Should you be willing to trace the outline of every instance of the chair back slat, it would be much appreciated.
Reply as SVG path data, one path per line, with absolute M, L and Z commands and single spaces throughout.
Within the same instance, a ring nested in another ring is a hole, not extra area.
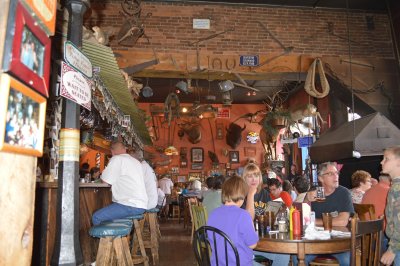
M 206 208 L 203 206 L 192 205 L 191 207 L 192 209 L 192 218 L 194 225 L 194 229 L 196 230 L 200 228 L 202 226 L 206 225 L 207 219 L 208 219 L 207 216 Z
M 207 266 L 211 265 L 212 256 L 215 259 L 216 265 L 225 262 L 224 266 L 225 265 L 233 265 L 229 264 L 229 260 L 228 251 L 233 252 L 235 256 L 236 262 L 234 265 L 240 266 L 240 262 L 238 253 L 237 249 L 233 243 L 226 234 L 222 231 L 216 228 L 209 226 L 202 226 L 195 232 L 194 236 L 193 247 L 196 259 L 199 265 L 200 266 Z M 219 244 L 222 240 L 222 245 Z M 226 256 L 223 259 L 222 256 Z
M 355 211 L 359 217 L 360 220 L 363 221 L 369 220 L 373 220 L 377 219 L 375 212 L 375 206 L 371 204 L 353 204 L 354 206 Z
M 356 250 L 359 243 L 361 243 L 361 265 L 372 266 L 378 266 L 381 256 L 381 242 L 383 234 L 383 229 L 384 223 L 383 218 L 373 220 L 365 221 L 360 221 L 357 216 L 356 216 L 351 219 L 351 265 L 354 266 L 356 265 Z

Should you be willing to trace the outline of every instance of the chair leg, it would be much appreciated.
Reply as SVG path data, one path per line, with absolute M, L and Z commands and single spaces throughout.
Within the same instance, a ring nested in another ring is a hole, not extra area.
M 127 244 L 127 241 L 125 237 L 117 237 L 119 238 L 115 238 L 113 242 L 114 249 L 116 256 L 118 264 L 118 265 L 125 266 L 132 266 L 133 264 L 132 259 L 130 255 L 129 248 Z
M 113 247 L 112 242 L 112 238 L 110 237 L 100 238 L 99 246 L 96 259 L 96 265 L 101 266 L 106 266 L 110 265 L 111 260 L 113 252 L 112 247 Z
M 149 266 L 149 261 L 147 256 L 146 253 L 143 241 L 142 231 L 142 227 L 144 223 L 144 218 L 139 224 L 139 221 L 135 219 L 134 221 L 133 219 L 135 231 L 135 235 L 133 243 L 132 252 L 132 259 L 135 265 L 137 261 L 142 261 L 144 265 L 145 266 Z M 137 254 L 138 247 L 139 248 L 141 255 L 139 256 L 135 255 Z

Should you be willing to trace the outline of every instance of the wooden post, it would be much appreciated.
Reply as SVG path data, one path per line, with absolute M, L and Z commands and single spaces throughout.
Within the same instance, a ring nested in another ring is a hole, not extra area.
M 63 99 L 63 103 L 62 122 L 60 134 L 60 157 L 58 183 L 57 206 L 57 212 L 56 216 L 57 220 L 56 240 L 52 258 L 51 265 L 79 265 L 83 263 L 83 258 L 79 240 L 79 141 L 80 127 L 79 122 L 80 106 L 73 102 L 67 99 Z M 67 0 L 65 7 L 69 11 L 68 33 L 66 38 L 78 47 L 82 47 L 82 37 L 83 15 L 89 6 L 89 2 L 78 0 Z

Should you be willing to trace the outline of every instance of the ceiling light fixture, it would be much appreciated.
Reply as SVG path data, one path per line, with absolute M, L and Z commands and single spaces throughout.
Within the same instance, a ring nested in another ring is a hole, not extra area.
M 235 86 L 232 81 L 228 80 L 224 81 L 222 81 L 218 83 L 221 91 L 226 92 L 232 90 L 234 87 Z
M 182 81 L 180 81 L 174 86 L 177 88 L 181 91 L 186 93 L 187 95 L 189 91 L 188 88 L 188 84 L 186 82 L 181 80 Z
M 143 97 L 148 98 L 153 96 L 153 92 L 152 88 L 148 85 L 148 78 L 146 78 L 146 84 L 144 88 L 142 89 L 142 93 Z

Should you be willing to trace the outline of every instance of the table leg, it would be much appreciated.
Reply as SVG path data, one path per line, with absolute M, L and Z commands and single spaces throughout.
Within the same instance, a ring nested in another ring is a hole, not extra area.
M 298 243 L 297 245 L 297 249 L 298 265 L 301 266 L 305 266 L 305 260 L 304 262 L 305 256 L 305 247 L 304 243 Z

